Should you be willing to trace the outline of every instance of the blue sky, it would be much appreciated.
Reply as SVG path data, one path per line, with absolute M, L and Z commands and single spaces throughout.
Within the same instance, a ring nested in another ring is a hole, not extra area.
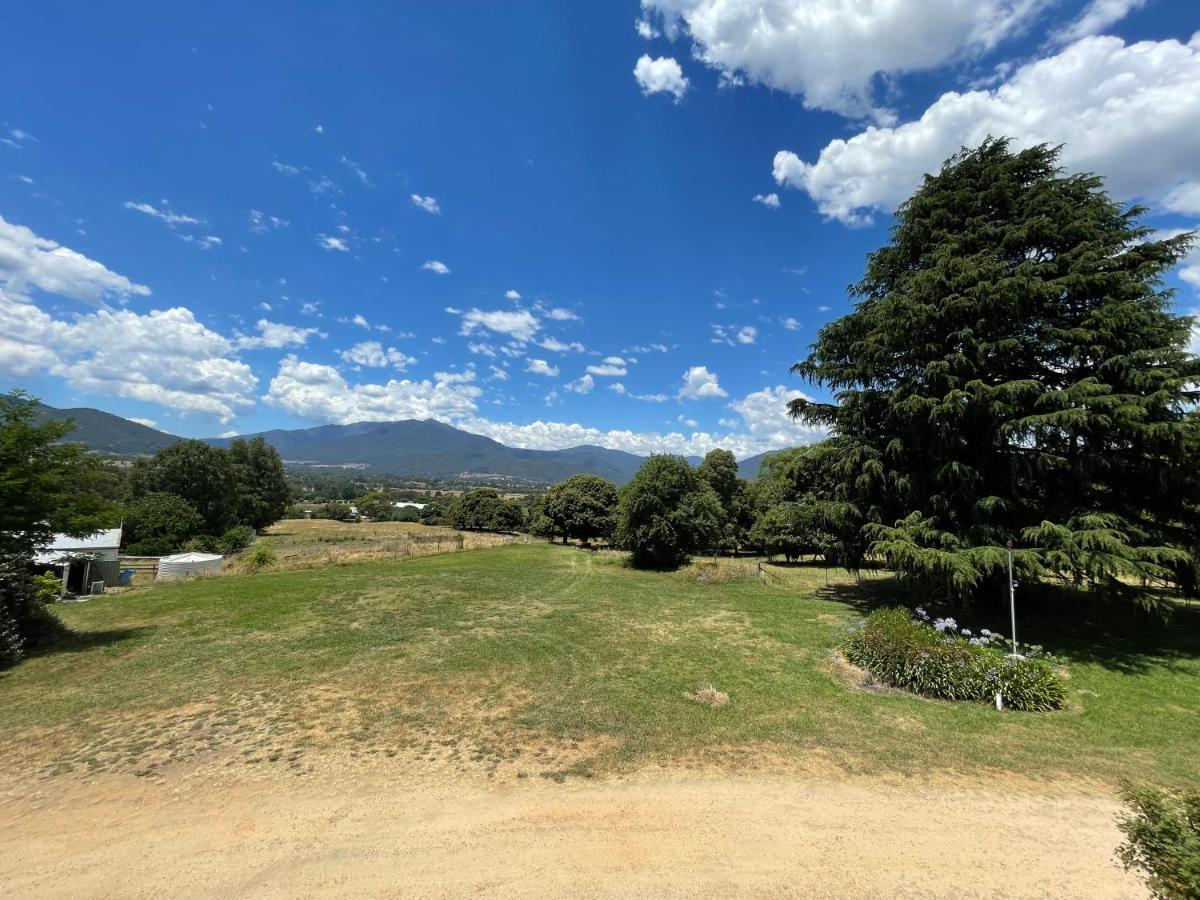
M 886 240 L 891 211 L 949 152 L 991 134 L 1010 134 L 1019 145 L 1064 141 L 1067 166 L 1104 173 L 1117 197 L 1146 203 L 1164 233 L 1200 222 L 1200 6 L 1180 0 L 904 0 L 861 8 L 850 0 L 665 0 L 651 3 L 225 4 L 27 4 L 5 15 L 9 41 L 0 72 L 0 386 L 26 388 L 55 406 L 97 406 L 190 437 L 347 421 L 434 417 L 518 446 L 560 447 L 592 442 L 639 452 L 733 448 L 740 457 L 817 436 L 783 416 L 783 403 L 798 392 L 820 393 L 787 374 L 824 322 L 848 310 L 845 287 L 861 275 L 865 253 Z M 1172 277 L 1183 312 L 1200 306 L 1200 257 L 1195 254 Z

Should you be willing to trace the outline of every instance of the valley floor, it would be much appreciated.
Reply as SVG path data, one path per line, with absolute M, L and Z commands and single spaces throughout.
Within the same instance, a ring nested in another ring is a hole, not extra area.
M 1114 862 L 1120 779 L 1179 787 L 1200 778 L 1200 632 L 1198 610 L 1181 607 L 1169 625 L 1085 606 L 1024 611 L 1025 632 L 1061 657 L 1070 675 L 1068 710 L 1028 715 L 866 689 L 839 666 L 834 652 L 843 626 L 896 595 L 887 577 L 856 578 L 817 567 L 705 561 L 675 574 L 633 572 L 615 555 L 531 542 L 410 559 L 402 547 L 434 534 L 313 533 L 283 522 L 275 535 L 282 570 L 163 584 L 58 608 L 75 637 L 0 674 L 0 896 L 25 897 L 625 896 L 982 897 L 1139 897 L 1143 888 Z M 697 703 L 697 692 L 710 685 L 729 696 L 721 707 Z M 293 546 L 302 566 L 281 564 Z M 326 562 L 326 546 L 347 554 Z

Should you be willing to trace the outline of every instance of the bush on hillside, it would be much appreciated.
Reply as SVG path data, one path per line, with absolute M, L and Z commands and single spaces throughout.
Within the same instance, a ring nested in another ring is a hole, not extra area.
M 950 700 L 992 702 L 996 693 L 1001 694 L 1007 707 L 1019 710 L 1040 711 L 1062 708 L 1065 700 L 1065 684 L 1045 659 L 1008 657 L 1000 647 L 1004 639 L 985 630 L 975 637 L 968 628 L 959 632 L 953 619 L 940 619 L 932 624 L 913 617 L 905 608 L 878 609 L 858 624 L 848 627 L 841 649 L 849 661 L 865 669 L 880 682 L 924 696 Z
M 1127 787 L 1122 794 L 1132 810 L 1118 825 L 1128 839 L 1118 850 L 1118 856 L 1126 869 L 1140 869 L 1146 876 L 1147 885 L 1154 896 L 1166 900 L 1189 900 L 1200 897 L 1200 791 L 1175 793 L 1149 788 Z
M 254 541 L 255 535 L 254 529 L 247 525 L 238 525 L 227 530 L 217 541 L 220 553 L 227 554 L 235 553 L 246 548 Z

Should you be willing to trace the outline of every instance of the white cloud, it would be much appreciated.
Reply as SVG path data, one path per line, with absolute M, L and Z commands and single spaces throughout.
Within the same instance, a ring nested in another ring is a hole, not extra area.
M 570 351 L 581 353 L 585 351 L 586 347 L 582 343 L 578 342 L 565 343 L 551 336 L 544 336 L 535 342 L 539 346 L 550 351 L 564 353 Z
M 1200 179 L 1180 184 L 1165 196 L 1161 204 L 1169 211 L 1187 214 L 1200 214 Z
M 1127 45 L 1116 37 L 1086 37 L 1053 56 L 1024 65 L 996 89 L 944 93 L 918 120 L 893 128 L 869 128 L 848 140 L 836 139 L 824 147 L 815 163 L 806 163 L 791 151 L 780 151 L 773 160 L 776 181 L 807 191 L 823 214 L 849 224 L 869 222 L 873 211 L 890 211 L 919 185 L 923 175 L 932 171 L 962 146 L 976 146 L 989 135 L 1012 136 L 1016 148 L 1065 142 L 1062 160 L 1070 169 L 1095 171 L 1105 176 L 1108 189 L 1118 198 L 1157 201 L 1200 177 L 1200 42 L 1200 32 L 1186 45 L 1173 40 Z
M 505 292 L 505 298 L 513 301 L 517 301 L 521 300 L 521 294 L 514 289 L 510 289 Z
M 268 215 L 257 209 L 250 209 L 248 217 L 248 221 L 250 230 L 256 233 L 261 234 L 280 229 L 288 226 L 289 222 L 276 216 Z
M 1068 43 L 1083 37 L 1098 34 L 1125 17 L 1131 12 L 1141 8 L 1145 5 L 1146 0 L 1092 0 L 1075 21 L 1055 35 L 1055 39 L 1062 43 Z
M 506 334 L 519 341 L 532 341 L 539 326 L 539 319 L 526 309 L 486 311 L 475 308 L 461 313 L 462 321 L 460 333 L 464 335 L 473 335 L 481 328 L 496 333 Z M 454 314 L 460 313 L 455 309 Z
M 667 57 L 651 58 L 647 53 L 637 60 L 633 73 L 644 95 L 648 96 L 657 93 L 669 93 L 674 97 L 677 104 L 688 90 L 689 82 L 683 75 L 679 63 L 673 58 Z
M 736 339 L 739 344 L 747 345 L 756 343 L 757 333 L 757 327 L 748 325 L 740 328 L 736 335 Z
M 350 248 L 344 239 L 339 237 L 322 234 L 318 234 L 316 238 L 317 244 L 326 250 L 344 252 L 348 252 Z
M 800 328 L 800 322 L 792 317 L 787 317 L 781 320 L 781 323 L 786 330 L 793 331 L 798 331 Z
M 145 426 L 151 428 L 158 429 L 158 424 L 156 420 L 148 418 L 138 417 L 129 417 L 128 420 Z
M 440 275 L 446 275 L 450 273 L 450 270 L 443 262 L 436 260 L 425 261 L 421 268 L 424 270 L 432 271 Z
M 293 415 L 312 421 L 345 424 L 361 421 L 382 421 L 431 418 L 449 422 L 474 413 L 481 390 L 473 384 L 474 372 L 456 373 L 436 373 L 433 381 L 390 380 L 384 384 L 351 384 L 332 366 L 303 362 L 292 354 L 282 360 L 264 398 L 269 403 Z
M 874 3 L 861 0 L 643 0 L 644 9 L 661 14 L 666 35 L 673 39 L 683 28 L 691 35 L 694 56 L 721 73 L 726 83 L 748 80 L 801 96 L 806 107 L 830 110 L 853 117 L 872 116 L 884 122 L 889 113 L 877 105 L 873 87 L 879 76 L 928 70 L 987 51 L 1030 21 L 1049 0 L 888 0 Z
M 594 379 L 591 374 L 586 374 L 575 381 L 569 382 L 563 386 L 565 390 L 581 394 L 588 394 L 593 390 L 595 383 Z
M 301 346 L 306 344 L 309 337 L 321 334 L 317 328 L 304 328 L 261 319 L 255 324 L 259 332 L 258 336 L 237 335 L 236 346 L 240 349 L 253 349 L 264 348 L 277 349 L 289 346 Z
M 424 196 L 414 193 L 410 195 L 411 202 L 418 207 L 431 214 L 440 214 L 441 210 L 438 201 L 433 196 Z
M 339 356 L 345 361 L 356 365 L 376 368 L 390 366 L 402 371 L 417 361 L 415 357 L 409 356 L 394 347 L 384 348 L 380 342 L 374 341 L 365 341 L 357 344 L 348 350 L 339 351 Z
M 627 361 L 621 357 L 614 356 L 604 357 L 603 364 L 599 365 L 590 365 L 586 367 L 586 372 L 592 375 L 603 377 L 620 377 L 628 374 Z
M 779 197 L 777 193 L 773 192 L 765 195 L 761 194 L 757 194 L 752 198 L 753 202 L 761 204 L 770 208 L 776 209 L 780 208 L 781 204 Z
M 557 321 L 579 321 L 581 317 L 566 308 L 556 307 L 548 310 L 545 314 L 549 319 Z
M 296 166 L 281 162 L 276 160 L 272 162 L 272 167 L 281 174 L 287 177 L 292 177 L 299 174 L 302 170 Z
M 546 361 L 541 359 L 529 358 L 525 371 L 535 374 L 551 377 L 557 377 L 559 374 L 559 369 L 551 365 Z
M 719 384 L 717 376 L 709 372 L 705 366 L 693 366 L 686 371 L 683 376 L 683 384 L 677 395 L 680 399 L 698 399 L 721 398 L 726 397 L 727 393 Z
M 809 398 L 800 391 L 782 386 L 776 386 L 751 393 L 740 399 L 730 403 L 728 407 L 740 415 L 751 439 L 764 449 L 772 449 L 807 444 L 824 439 L 827 435 L 822 428 L 799 424 L 787 414 L 787 403 L 798 397 Z
M 170 226 L 181 225 L 194 225 L 203 224 L 203 220 L 189 215 L 171 212 L 163 200 L 163 208 L 160 209 L 149 203 L 143 202 L 126 201 L 123 206 L 128 209 L 134 210 L 158 219 Z
M 491 379 L 499 381 L 507 381 L 509 378 L 509 373 L 504 368 L 492 365 L 494 366 L 488 366 L 491 373 Z
M 363 185 L 370 187 L 372 186 L 369 176 L 357 163 L 343 155 L 340 159 L 341 164 L 347 167 L 356 175 Z
M 0 284 L 19 295 L 35 289 L 98 305 L 107 297 L 121 298 L 130 295 L 148 296 L 150 289 L 110 270 L 100 263 L 48 239 L 40 237 L 27 227 L 10 223 L 0 216 Z
M 635 31 L 644 39 L 650 40 L 660 36 L 660 32 L 645 18 L 640 18 L 635 21 Z
M 80 391 L 150 402 L 176 411 L 209 414 L 226 421 L 234 417 L 237 409 L 252 406 L 257 380 L 248 365 L 232 357 L 233 343 L 202 325 L 187 308 L 154 310 L 143 316 L 128 310 L 101 309 L 66 320 L 56 319 L 19 295 L 0 289 L 0 370 L 22 378 L 43 372 L 63 378 Z

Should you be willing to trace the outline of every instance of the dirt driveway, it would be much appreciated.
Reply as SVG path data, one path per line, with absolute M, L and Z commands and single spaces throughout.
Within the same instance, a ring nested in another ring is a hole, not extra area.
M 0 802 L 0 895 L 8 897 L 234 897 L 653 896 L 692 897 L 767 896 L 828 897 L 1145 897 L 1137 881 L 1114 865 L 1116 801 L 1095 791 L 1062 785 L 920 784 L 874 780 L 731 777 L 654 773 L 620 780 L 574 781 L 457 779 L 402 776 L 311 777 L 242 782 L 184 779 L 156 784 L 127 775 L 89 782 L 40 782 L 36 796 Z

